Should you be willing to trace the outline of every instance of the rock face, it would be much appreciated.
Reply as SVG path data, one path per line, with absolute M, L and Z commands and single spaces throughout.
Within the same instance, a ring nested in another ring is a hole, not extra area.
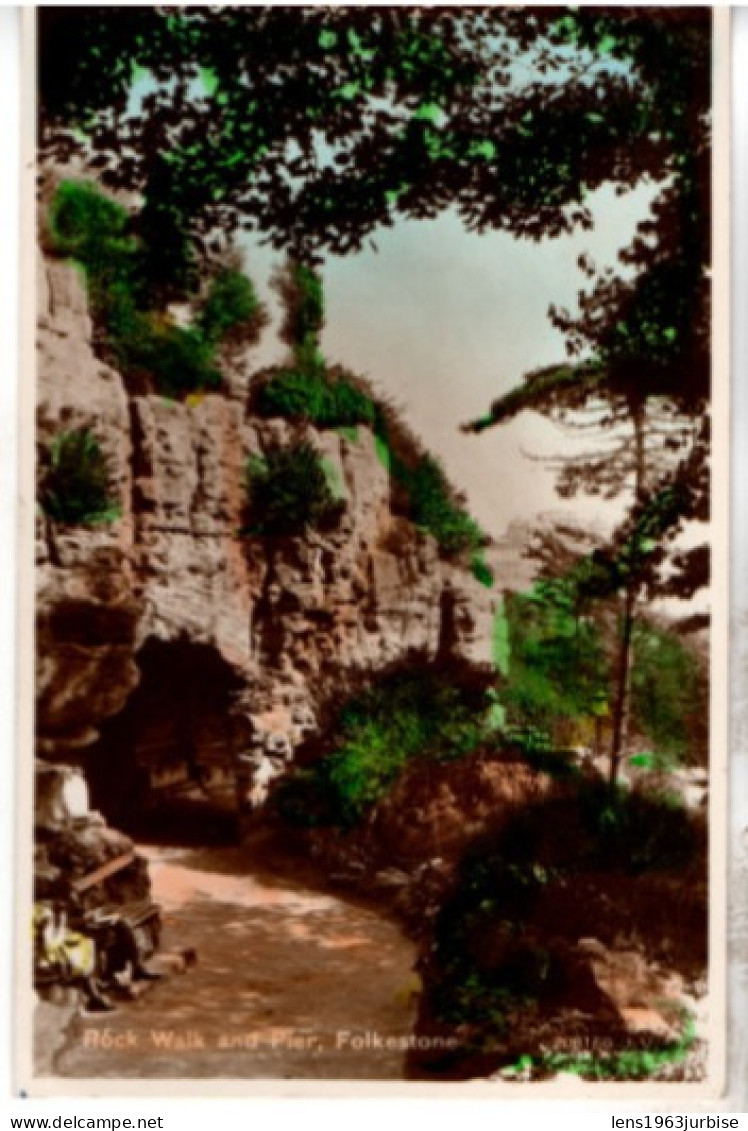
M 146 860 L 136 852 L 134 843 L 119 831 L 108 826 L 101 814 L 89 810 L 87 787 L 81 771 L 73 767 L 37 761 L 35 767 L 35 793 L 34 899 L 42 901 L 62 900 L 70 911 L 73 904 L 78 910 L 87 911 L 112 903 L 120 904 L 146 899 L 151 891 Z M 105 874 L 94 875 L 104 867 Z M 73 900 L 73 890 L 77 887 L 77 895 Z
M 436 542 L 393 511 L 389 473 L 379 460 L 372 432 L 360 426 L 355 437 L 251 417 L 240 396 L 208 395 L 177 404 L 154 395 L 129 396 L 121 376 L 98 357 L 83 284 L 72 266 L 44 257 L 39 264 L 38 439 L 42 452 L 55 434 L 76 428 L 91 429 L 108 458 L 123 516 L 101 528 L 63 527 L 39 516 L 37 541 L 38 613 L 38 750 L 47 759 L 84 758 L 108 743 L 126 752 L 149 747 L 156 761 L 203 756 L 203 746 L 231 747 L 243 765 L 256 801 L 314 723 L 317 706 L 328 691 L 415 654 L 490 663 L 493 597 L 467 570 L 441 559 Z M 293 436 L 316 446 L 345 509 L 336 530 L 293 539 L 242 537 L 246 458 Z

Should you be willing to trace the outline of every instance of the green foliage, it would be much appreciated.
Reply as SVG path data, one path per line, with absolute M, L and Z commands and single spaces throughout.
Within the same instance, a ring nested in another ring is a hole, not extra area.
M 576 762 L 574 752 L 560 748 L 553 740 L 549 732 L 538 727 L 509 724 L 502 728 L 502 738 L 509 748 L 519 753 L 525 762 L 534 769 L 556 779 L 574 778 L 580 776 L 580 770 Z
M 609 545 L 580 560 L 575 572 L 575 579 L 579 594 L 589 600 L 605 599 L 622 591 L 629 591 L 646 583 L 656 592 L 661 583 L 657 571 L 667 556 L 668 544 L 678 532 L 686 520 L 704 519 L 706 515 L 698 513 L 706 491 L 697 481 L 701 475 L 690 463 L 703 463 L 705 452 L 696 444 L 692 453 L 680 466 L 670 484 L 638 498 L 624 522 L 615 532 Z M 664 586 L 663 591 L 677 594 L 679 590 Z M 693 594 L 691 590 L 680 595 L 689 597 Z M 677 556 L 673 564 L 680 565 Z
M 656 551 L 657 539 L 649 535 L 658 533 L 663 514 L 669 514 L 668 492 L 657 494 L 658 503 L 637 508 L 621 542 L 621 554 L 597 552 L 577 559 L 561 577 L 541 579 L 528 593 L 511 595 L 506 605 L 510 626 L 511 664 L 502 694 L 510 723 L 521 732 L 545 734 L 549 747 L 592 743 L 593 732 L 600 739 L 600 722 L 610 714 L 609 705 L 615 694 L 615 665 L 610 658 L 618 646 L 614 633 L 618 620 L 611 599 Z M 708 743 L 708 687 L 706 674 L 696 654 L 688 649 L 676 633 L 643 620 L 634 625 L 630 680 L 629 735 L 638 741 L 646 735 L 657 751 L 645 759 L 630 763 L 643 769 L 666 771 L 683 761 L 700 762 Z M 497 609 L 495 631 L 502 629 L 504 613 Z
M 171 397 L 220 388 L 222 382 L 216 354 L 224 340 L 251 340 L 262 320 L 261 309 L 250 280 L 234 269 L 220 270 L 213 280 L 196 322 L 186 327 L 178 325 L 162 310 L 149 306 L 150 278 L 146 245 L 128 234 L 132 222 L 126 210 L 86 182 L 65 181 L 60 184 L 50 206 L 50 227 L 57 252 L 71 257 L 85 269 L 94 317 L 111 357 L 126 378 L 152 383 L 158 392 Z M 163 231 L 156 232 L 152 239 L 168 243 Z
M 130 217 L 126 209 L 100 192 L 96 187 L 86 182 L 62 181 L 50 205 L 49 224 L 54 244 L 59 253 L 77 260 L 96 276 L 108 275 L 119 267 L 123 267 L 135 251 L 136 243 L 129 233 Z
M 505 601 L 502 597 L 497 603 L 492 626 L 492 659 L 496 671 L 505 677 L 509 675 L 511 654 L 510 637 L 510 624 Z
M 285 317 L 281 331 L 282 337 L 291 348 L 295 371 L 304 376 L 323 378 L 326 370 L 326 363 L 320 347 L 321 334 L 325 320 L 324 290 L 321 277 L 313 268 L 306 264 L 290 260 L 285 270 L 277 276 L 275 282 L 285 307 Z
M 590 840 L 588 858 L 597 866 L 632 873 L 682 869 L 693 859 L 697 846 L 695 826 L 677 799 L 664 793 L 654 794 L 631 791 L 621 785 L 612 789 L 607 783 L 586 783 L 579 793 L 579 810 L 582 826 Z
M 643 752 L 628 759 L 629 765 L 633 767 L 648 770 L 653 770 L 659 768 L 659 758 L 656 752 Z
M 587 363 L 579 366 L 564 364 L 533 371 L 525 375 L 524 382 L 493 402 L 487 415 L 465 425 L 463 430 L 478 433 L 499 424 L 508 422 L 524 411 L 532 410 L 547 411 L 568 404 L 572 406 L 584 403 L 585 399 L 595 394 L 601 385 L 604 375 L 600 365 Z
M 658 752 L 658 768 L 677 762 L 694 761 L 704 754 L 697 746 L 706 742 L 706 718 L 708 714 L 708 694 L 705 676 L 696 657 L 689 652 L 674 632 L 640 621 L 634 631 L 631 685 L 631 711 L 633 724 L 651 739 Z
M 500 732 L 506 726 L 506 711 L 495 688 L 491 687 L 488 693 L 489 701 L 491 705 L 487 716 L 489 727 L 496 732 Z
M 454 501 L 446 476 L 439 462 L 432 455 L 423 455 L 412 469 L 403 469 L 400 474 L 410 500 L 410 513 L 413 521 L 434 536 L 442 549 L 448 554 L 476 553 L 483 544 L 484 536 L 475 520 L 459 505 Z
M 535 942 L 523 938 L 523 924 L 529 919 L 542 889 L 554 879 L 554 873 L 533 858 L 533 846 L 526 829 L 516 822 L 511 827 L 517 839 L 502 838 L 501 846 L 483 843 L 468 852 L 460 868 L 457 884 L 443 905 L 435 921 L 432 966 L 439 973 L 430 983 L 433 1007 L 440 1018 L 453 1024 L 473 1026 L 478 1022 L 489 1040 L 507 1031 L 511 1009 L 532 1004 L 548 989 L 553 973 L 547 952 L 542 953 Z M 491 1012 L 483 1013 L 482 1000 L 491 1002 Z
M 470 563 L 470 567 L 474 577 L 483 585 L 487 588 L 492 588 L 495 580 L 493 571 L 486 561 L 483 547 L 479 547 L 473 554 Z
M 381 432 L 377 432 L 374 437 L 375 451 L 378 459 L 380 463 L 389 474 L 391 473 L 393 460 L 391 450 L 386 437 Z
M 347 489 L 339 468 L 335 461 L 326 457 L 321 459 L 322 468 L 325 474 L 329 489 L 334 499 L 341 502 L 347 499 L 348 495 Z
M 573 787 L 562 782 L 543 800 L 524 809 L 470 847 L 460 866 L 456 882 L 436 918 L 427 978 L 430 1005 L 443 1021 L 464 1026 L 472 1049 L 495 1049 L 506 1035 L 510 1050 L 514 1020 L 536 1011 L 546 1025 L 568 978 L 568 946 L 590 930 L 606 907 L 606 921 L 594 930 L 598 937 L 613 939 L 629 928 L 640 873 L 663 873 L 674 880 L 685 874 L 705 848 L 695 821 L 683 810 L 674 808 L 668 801 L 577 779 Z M 616 1071 L 653 1068 L 655 1063 L 641 1057 L 618 1061 Z M 663 925 L 637 921 L 634 926 L 640 936 L 657 935 Z M 489 1013 L 482 1008 L 483 1000 L 492 1004 Z M 605 1073 L 613 1072 L 612 1062 L 605 1064 Z M 622 1028 L 616 1036 L 626 1039 Z
M 285 320 L 282 333 L 292 350 L 293 366 L 275 373 L 260 383 L 256 391 L 255 404 L 257 411 L 266 416 L 281 416 L 295 420 L 305 420 L 322 428 L 354 428 L 361 424 L 377 427 L 380 421 L 380 411 L 376 403 L 359 382 L 342 372 L 330 372 L 319 347 L 320 333 L 324 323 L 324 296 L 321 278 L 312 268 L 292 261 L 276 281 L 285 305 Z
M 406 494 L 408 515 L 415 524 L 434 537 L 443 553 L 450 557 L 468 558 L 474 577 L 489 588 L 494 582 L 493 574 L 481 555 L 487 539 L 486 535 L 462 504 L 456 498 L 439 461 L 430 454 L 420 455 L 412 465 L 399 458 L 398 452 L 392 452 L 390 465 L 392 476 Z
M 368 393 L 347 376 L 316 370 L 298 370 L 282 370 L 260 384 L 255 395 L 257 411 L 264 415 L 306 420 L 323 428 L 350 427 L 363 424 L 374 428 L 377 455 L 407 497 L 407 512 L 412 521 L 433 536 L 447 555 L 468 557 L 474 576 L 489 588 L 494 582 L 493 574 L 482 555 L 486 536 L 475 521 L 455 498 L 442 467 L 432 455 L 402 453 L 393 450 L 382 408 Z
M 681 1063 L 688 1054 L 696 1038 L 695 1022 L 692 1016 L 686 1013 L 681 1034 L 677 1040 L 647 1047 L 625 1049 L 617 1052 L 595 1053 L 591 1051 L 576 1053 L 545 1053 L 537 1055 L 525 1054 L 512 1065 L 502 1071 L 502 1077 L 522 1076 L 541 1077 L 549 1073 L 571 1073 L 590 1080 L 641 1080 L 650 1077 L 664 1065 Z
M 485 725 L 471 696 L 441 680 L 417 675 L 375 688 L 347 707 L 340 716 L 342 744 L 324 763 L 325 775 L 330 787 L 332 804 L 342 824 L 355 824 L 383 797 L 408 762 L 415 757 L 427 757 L 435 761 L 459 758 L 475 750 L 485 736 Z
M 296 370 L 286 370 L 274 375 L 260 386 L 256 395 L 257 410 L 264 416 L 281 416 L 291 419 L 306 420 L 322 428 L 352 427 L 362 423 L 373 427 L 378 421 L 378 410 L 374 401 L 345 376 L 334 376 L 318 372 L 309 373 Z
M 342 504 L 333 494 L 320 456 L 310 444 L 301 442 L 287 447 L 280 447 L 269 451 L 264 458 L 254 457 L 249 459 L 246 470 L 246 487 L 251 523 L 245 532 L 253 534 L 284 536 L 301 536 L 308 530 L 333 524 L 341 514 Z
M 205 340 L 216 345 L 229 337 L 235 341 L 239 338 L 254 338 L 261 316 L 262 308 L 251 280 L 240 271 L 230 268 L 224 268 L 217 273 L 211 281 L 207 296 L 197 320 L 197 324 Z
M 506 613 L 509 623 L 511 665 L 502 696 L 511 722 L 520 726 L 535 728 L 552 735 L 559 731 L 559 725 L 589 720 L 599 711 L 599 702 L 607 696 L 610 676 L 599 630 L 592 619 L 578 615 L 575 584 L 567 579 L 544 579 L 535 583 L 529 593 L 508 595 L 506 602 Z
M 310 266 L 295 262 L 292 267 L 292 281 L 296 290 L 297 298 L 294 308 L 289 314 L 289 332 L 296 343 L 302 344 L 311 336 L 318 337 L 324 325 L 325 315 L 324 295 L 321 278 Z
M 456 1026 L 469 1026 L 476 1016 L 480 1016 L 486 1028 L 490 1030 L 493 1039 L 508 1032 L 510 1010 L 522 1001 L 526 1007 L 532 1004 L 532 994 L 521 995 L 513 992 L 497 978 L 488 977 L 473 969 L 448 987 L 444 985 L 435 990 L 435 1005 L 440 1019 Z
M 646 176 L 666 195 L 693 183 L 695 158 L 708 165 L 710 27 L 702 11 L 677 21 L 655 14 L 574 11 L 572 36 L 552 14 L 505 10 L 395 11 L 228 9 L 176 19 L 166 10 L 102 13 L 82 21 L 75 8 L 40 16 L 40 102 L 42 137 L 64 151 L 71 124 L 87 123 L 86 139 L 114 179 L 135 189 L 163 154 L 152 137 L 170 137 L 171 198 L 190 201 L 207 232 L 219 221 L 267 232 L 276 247 L 327 247 L 341 254 L 355 249 L 396 215 L 418 219 L 450 206 L 477 230 L 496 228 L 540 239 L 592 223 L 584 199 L 606 182 L 629 188 Z M 118 127 L 133 64 L 157 69 L 162 80 L 142 118 Z M 676 241 L 691 217 L 685 209 L 682 225 L 671 223 L 656 244 Z M 273 89 L 280 112 L 271 114 L 261 93 Z M 509 69 L 518 77 L 509 85 L 494 79 Z M 207 66 L 214 76 L 208 97 L 203 77 Z M 247 185 L 274 186 L 275 191 L 248 191 Z
M 295 772 L 280 791 L 278 803 L 284 815 L 305 824 L 323 823 L 347 827 L 355 825 L 382 799 L 412 759 L 425 758 L 435 761 L 458 759 L 475 751 L 491 735 L 488 714 L 490 703 L 485 689 L 452 678 L 446 673 L 427 668 L 389 676 L 362 694 L 348 701 L 338 712 L 326 749 L 313 766 Z
M 95 436 L 88 430 L 80 429 L 62 433 L 54 439 L 49 450 L 49 463 L 43 476 L 40 502 L 43 509 L 52 519 L 63 524 L 91 526 L 116 520 L 122 513 L 111 492 L 111 477 L 106 459 Z
M 409 716 L 399 715 L 387 724 L 378 719 L 364 720 L 358 724 L 339 750 L 328 759 L 325 765 L 325 777 L 330 794 L 329 803 L 337 825 L 349 826 L 358 823 L 368 810 L 385 795 L 406 764 L 411 753 L 418 748 L 418 721 Z
M 657 773 L 668 773 L 675 769 L 679 761 L 676 756 L 658 751 L 644 751 L 629 758 L 628 763 L 632 768 Z
M 213 347 L 195 328 L 185 328 L 151 314 L 140 314 L 129 310 L 123 305 L 115 312 L 111 325 L 119 327 L 128 326 L 127 332 L 114 338 L 112 343 L 117 361 L 126 373 L 150 375 L 158 391 L 166 396 L 175 398 L 195 392 L 220 389 L 222 383 L 221 374 L 216 365 Z

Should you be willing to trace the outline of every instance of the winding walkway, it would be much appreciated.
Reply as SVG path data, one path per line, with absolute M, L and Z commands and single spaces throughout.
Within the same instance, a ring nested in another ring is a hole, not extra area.
M 194 948 L 199 958 L 195 967 L 163 979 L 137 1000 L 120 1004 L 116 1013 L 76 1019 L 55 1062 L 55 1075 L 79 1078 L 402 1079 L 405 1043 L 412 1029 L 414 1009 L 409 992 L 415 950 L 393 922 L 371 909 L 317 890 L 309 884 L 255 865 L 244 848 L 148 848 L 142 849 L 150 859 L 154 896 L 164 911 L 164 950 Z

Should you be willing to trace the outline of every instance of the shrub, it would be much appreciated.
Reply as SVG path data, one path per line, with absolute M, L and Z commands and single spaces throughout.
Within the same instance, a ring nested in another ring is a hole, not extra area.
M 377 407 L 374 401 L 345 376 L 333 376 L 323 373 L 306 373 L 295 370 L 284 370 L 263 383 L 257 392 L 256 403 L 258 411 L 265 416 L 282 416 L 289 419 L 306 420 L 322 428 L 347 427 L 363 424 L 374 426 L 377 421 Z
M 483 683 L 428 667 L 393 673 L 365 692 L 349 700 L 337 711 L 323 753 L 314 764 L 294 773 L 281 789 L 277 800 L 285 816 L 306 824 L 328 824 L 350 827 L 356 824 L 385 796 L 409 762 L 418 757 L 442 762 L 463 757 L 477 750 L 489 735 L 489 695 Z
M 661 628 L 642 620 L 636 626 L 634 632 L 631 680 L 631 710 L 633 726 L 649 737 L 657 749 L 659 766 L 652 768 L 670 768 L 678 763 L 703 761 L 708 742 L 705 722 L 708 718 L 708 680 L 696 656 L 686 648 L 681 640 L 672 630 Z
M 129 234 L 130 216 L 126 209 L 115 201 L 105 196 L 94 186 L 86 182 L 65 181 L 60 184 L 50 205 L 49 220 L 50 229 L 56 250 L 61 254 L 76 259 L 95 275 L 110 271 L 114 261 L 120 265 L 133 255 L 137 244 Z
M 537 727 L 509 724 L 502 729 L 503 737 L 508 746 L 520 755 L 529 766 L 552 777 L 561 779 L 579 776 L 580 772 L 575 760 L 573 752 L 558 748 L 547 731 Z
M 75 259 L 85 270 L 94 317 L 105 348 L 126 378 L 152 382 L 158 392 L 174 397 L 221 387 L 221 377 L 216 358 L 217 350 L 224 341 L 251 340 L 263 322 L 262 310 L 250 280 L 232 268 L 221 269 L 212 281 L 202 309 L 192 326 L 178 326 L 163 309 L 153 306 L 150 297 L 160 289 L 149 285 L 148 273 L 155 268 L 146 246 L 129 235 L 131 220 L 126 210 L 88 183 L 67 181 L 60 184 L 50 207 L 50 226 L 56 250 Z M 155 230 L 151 238 L 164 240 L 163 234 Z
M 85 429 L 64 432 L 53 440 L 49 452 L 49 464 L 43 479 L 40 501 L 43 510 L 56 521 L 64 524 L 89 526 L 113 521 L 120 516 L 120 509 L 111 493 L 111 479 L 107 461 L 94 435 Z
M 118 358 L 130 374 L 140 373 L 151 375 L 159 392 L 168 397 L 177 397 L 194 392 L 219 389 L 223 380 L 216 365 L 212 344 L 205 341 L 198 330 L 178 326 L 169 320 L 151 314 L 136 316 L 129 334 L 116 340 L 115 347 Z
M 684 868 L 695 855 L 698 845 L 696 824 L 676 798 L 663 794 L 634 792 L 620 786 L 612 790 L 608 783 L 587 783 L 579 795 L 581 819 L 592 843 L 591 856 L 597 866 L 620 869 L 632 873 Z
M 569 734 L 591 728 L 600 703 L 605 703 L 610 685 L 610 671 L 599 627 L 592 621 L 578 615 L 573 583 L 563 578 L 542 578 L 527 592 L 508 595 L 504 607 L 509 635 L 509 661 L 502 697 L 511 723 L 519 727 L 541 730 L 547 733 L 555 744 L 569 740 Z
M 402 771 L 415 746 L 415 727 L 408 726 L 414 721 L 409 718 L 398 717 L 385 726 L 377 719 L 365 720 L 356 727 L 339 750 L 330 756 L 324 766 L 323 776 L 329 792 L 328 802 L 333 822 L 345 826 L 355 825 L 373 805 L 383 797 Z
M 476 554 L 485 543 L 485 536 L 476 522 L 454 498 L 445 474 L 439 462 L 432 455 L 423 455 L 411 470 L 401 466 L 395 473 L 407 491 L 410 503 L 410 515 L 413 521 L 434 536 L 443 551 L 449 555 Z
M 500 847 L 486 840 L 470 849 L 459 868 L 457 883 L 442 906 L 435 921 L 430 971 L 439 975 L 429 979 L 432 1007 L 439 1018 L 451 1024 L 478 1026 L 488 1042 L 507 1031 L 511 1010 L 542 997 L 555 973 L 547 952 L 541 953 L 531 935 L 525 939 L 524 925 L 529 919 L 544 887 L 552 881 L 553 873 L 535 863 L 521 828 L 516 839 L 502 838 Z
M 310 529 L 332 524 L 341 515 L 342 505 L 333 494 L 320 456 L 310 444 L 303 442 L 288 447 L 272 449 L 264 458 L 252 457 L 248 462 L 246 472 L 246 486 L 250 515 L 250 525 L 246 528 L 246 533 L 283 536 L 298 536 Z
M 285 269 L 276 277 L 275 284 L 285 306 L 285 317 L 281 332 L 284 339 L 291 348 L 298 366 L 306 373 L 308 365 L 314 368 L 324 365 L 319 349 L 319 339 L 325 320 L 324 290 L 321 278 L 313 268 L 298 262 L 290 261 Z
M 258 332 L 264 321 L 262 307 L 251 280 L 241 272 L 233 268 L 224 268 L 218 272 L 211 282 L 206 298 L 197 320 L 197 325 L 206 341 L 215 344 L 228 340 L 245 343 L 255 340 Z
M 706 858 L 699 823 L 661 798 L 643 796 L 599 783 L 558 784 L 544 800 L 517 812 L 509 821 L 472 844 L 460 864 L 455 884 L 436 917 L 426 971 L 430 1008 L 446 1023 L 465 1025 L 473 1047 L 491 1050 L 494 1071 L 525 1026 L 523 1040 L 546 1042 L 556 1009 L 580 1008 L 579 998 L 568 999 L 570 950 L 582 936 L 593 934 L 607 946 L 631 932 L 650 956 L 670 952 L 677 942 L 678 961 L 690 966 L 694 940 L 682 937 L 684 924 L 677 922 L 681 883 L 693 884 L 694 870 Z M 534 1030 L 528 1004 L 532 1003 L 541 1024 Z M 625 1030 L 610 1029 L 610 1038 L 625 1040 Z M 589 1000 L 586 1008 L 604 1008 L 605 1002 Z M 697 921 L 704 927 L 696 896 Z M 662 905 L 664 892 L 675 903 Z M 694 950 L 704 950 L 697 938 Z

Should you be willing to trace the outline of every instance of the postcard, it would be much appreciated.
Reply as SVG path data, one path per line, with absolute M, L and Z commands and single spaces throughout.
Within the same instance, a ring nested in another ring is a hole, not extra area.
M 25 507 L 20 808 L 18 1086 L 29 1095 L 334 1094 L 638 1097 L 684 1106 L 721 1095 L 727 1078 L 728 465 L 727 18 L 707 7 L 398 7 L 39 7 L 27 20 L 30 144 L 26 186 L 29 312 Z

